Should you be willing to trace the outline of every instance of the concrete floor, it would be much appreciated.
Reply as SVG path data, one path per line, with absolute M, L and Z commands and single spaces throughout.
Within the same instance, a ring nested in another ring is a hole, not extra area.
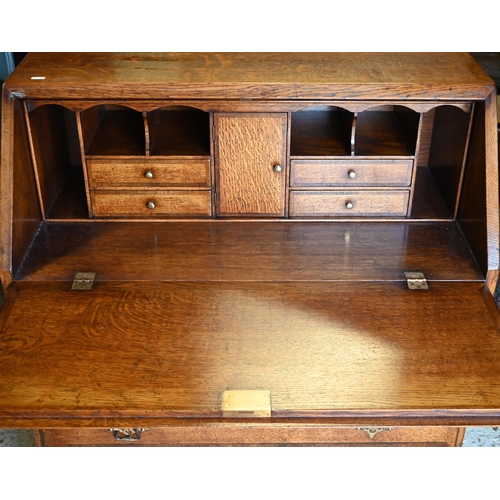
M 500 447 L 500 427 L 491 427 L 489 428 L 471 428 L 467 429 L 462 447 Z M 28 430 L 20 430 L 0 429 L 0 447 L 31 447 L 35 446 L 35 442 L 33 432 Z

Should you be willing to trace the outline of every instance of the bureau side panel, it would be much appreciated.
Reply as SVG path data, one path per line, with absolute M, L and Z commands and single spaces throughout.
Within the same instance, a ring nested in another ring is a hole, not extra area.
M 2 256 L 3 260 L 2 269 L 15 274 L 21 264 L 22 260 L 33 240 L 41 221 L 41 215 L 38 200 L 27 130 L 22 102 L 16 99 L 10 99 L 6 95 L 3 102 L 4 114 L 2 128 L 2 193 Z

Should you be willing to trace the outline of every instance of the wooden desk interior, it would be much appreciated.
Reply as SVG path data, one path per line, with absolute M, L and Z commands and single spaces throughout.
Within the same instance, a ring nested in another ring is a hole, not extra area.
M 2 281 L 5 298 L 0 315 L 0 425 L 37 428 L 40 445 L 108 445 L 113 438 L 153 445 L 195 444 L 460 445 L 465 425 L 492 425 L 500 422 L 500 316 L 492 295 L 498 278 L 498 197 L 495 88 L 469 55 L 353 54 L 189 54 L 181 55 L 29 54 L 6 83 L 3 96 L 1 195 Z M 269 392 L 269 414 L 262 418 L 250 408 L 237 416 L 224 412 L 224 391 Z M 96 273 L 88 291 L 70 290 L 77 272 Z M 407 272 L 423 272 L 428 289 L 410 289 Z

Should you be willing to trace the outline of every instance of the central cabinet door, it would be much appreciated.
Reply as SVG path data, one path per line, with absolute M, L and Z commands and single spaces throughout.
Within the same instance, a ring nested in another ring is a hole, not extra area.
M 213 116 L 216 135 L 215 149 L 216 157 L 216 213 L 220 216 L 252 215 L 257 216 L 284 216 L 285 206 L 285 188 L 287 121 L 287 113 L 217 113 Z

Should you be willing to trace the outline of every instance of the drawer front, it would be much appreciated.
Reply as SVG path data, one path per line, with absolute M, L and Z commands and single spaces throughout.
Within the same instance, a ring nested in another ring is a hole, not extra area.
M 408 207 L 409 191 L 290 191 L 290 208 L 289 213 L 290 217 L 299 216 L 323 217 L 334 216 L 346 217 L 357 216 L 378 216 L 401 217 L 406 216 Z
M 129 159 L 88 159 L 87 164 L 89 184 L 91 188 L 120 187 L 138 187 L 142 188 L 153 187 L 210 187 L 210 160 L 164 160 L 152 158 L 135 160 Z
M 93 191 L 91 195 L 91 200 L 93 215 L 98 217 L 209 217 L 211 213 L 211 191 Z
M 315 425 L 282 425 L 277 424 L 261 425 L 248 423 L 244 425 L 233 424 L 191 425 L 172 427 L 161 427 L 142 430 L 127 429 L 111 430 L 102 428 L 76 429 L 54 429 L 37 431 L 37 443 L 42 446 L 136 446 L 229 445 L 233 444 L 246 445 L 284 445 L 377 446 L 461 446 L 464 429 L 448 427 L 339 427 Z
M 330 160 L 292 160 L 291 164 L 290 183 L 291 187 L 321 187 L 344 186 L 411 186 L 413 160 Z

